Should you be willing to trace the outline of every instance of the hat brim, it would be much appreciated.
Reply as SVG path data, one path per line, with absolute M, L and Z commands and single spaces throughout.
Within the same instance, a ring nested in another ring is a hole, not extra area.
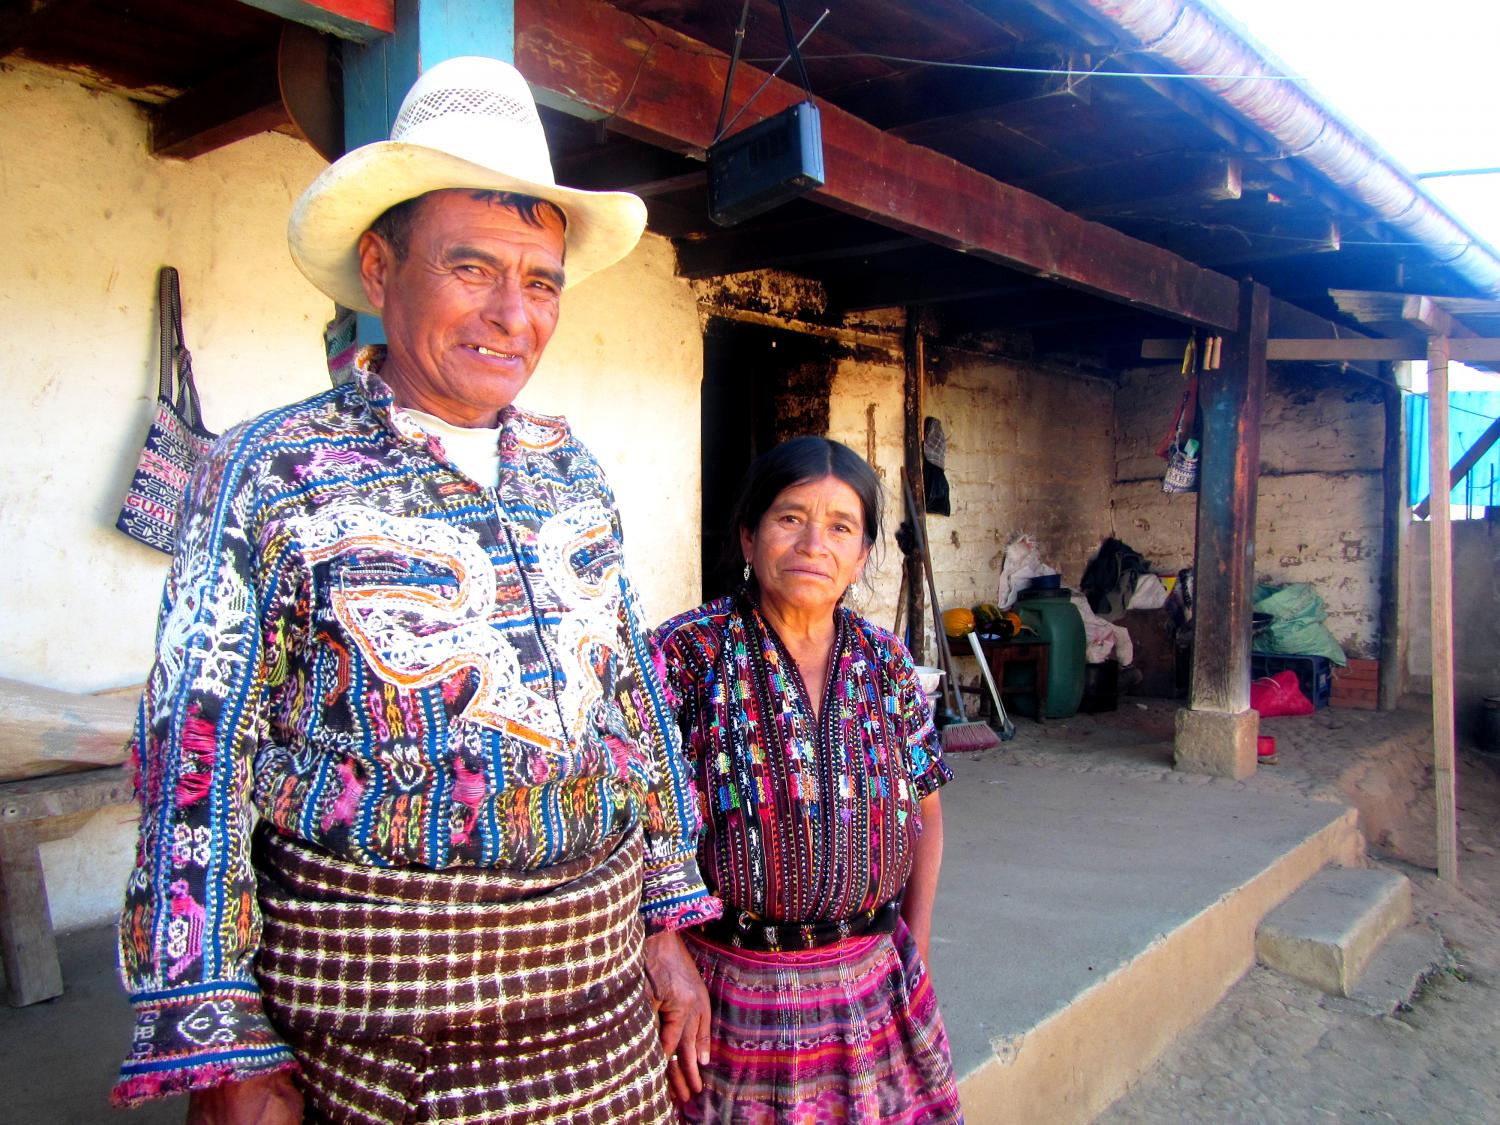
M 292 259 L 312 284 L 340 305 L 375 315 L 360 278 L 358 243 L 362 234 L 391 206 L 435 190 L 468 189 L 514 192 L 554 202 L 567 218 L 564 268 L 568 287 L 624 258 L 639 241 L 647 219 L 643 201 L 631 193 L 584 191 L 518 178 L 426 146 L 383 140 L 355 149 L 325 169 L 294 204 L 287 229 Z

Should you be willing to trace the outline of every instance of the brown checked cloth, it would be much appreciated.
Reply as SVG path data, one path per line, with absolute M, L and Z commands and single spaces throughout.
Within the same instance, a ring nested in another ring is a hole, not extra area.
M 655 1021 L 645 993 L 639 909 L 642 843 L 635 827 L 599 854 L 536 872 L 375 868 L 358 865 L 265 830 L 258 837 L 255 858 L 265 925 L 257 969 L 268 1014 L 300 1062 L 309 1123 L 567 1123 L 571 1125 L 651 1125 L 672 1121 Z

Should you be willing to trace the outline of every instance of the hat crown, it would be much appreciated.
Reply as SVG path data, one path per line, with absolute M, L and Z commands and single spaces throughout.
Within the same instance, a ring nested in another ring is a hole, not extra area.
M 422 73 L 403 101 L 389 135 L 391 141 L 435 149 L 514 176 L 544 184 L 555 184 L 546 138 L 529 86 L 514 66 L 496 59 L 471 56 L 447 59 Z

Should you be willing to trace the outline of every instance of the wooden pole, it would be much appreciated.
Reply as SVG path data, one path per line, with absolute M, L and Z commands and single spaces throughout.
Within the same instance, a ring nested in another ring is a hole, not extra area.
M 907 307 L 904 341 L 903 428 L 905 478 L 910 482 L 913 502 L 919 518 L 925 517 L 925 488 L 922 453 L 924 416 L 925 351 L 921 328 L 921 312 L 917 306 Z M 904 560 L 906 603 L 905 614 L 912 640 L 910 650 L 915 664 L 925 664 L 925 645 L 923 569 L 918 547 Z
M 1204 420 L 1196 534 L 1194 643 L 1190 706 L 1192 710 L 1238 714 L 1249 709 L 1251 614 L 1261 421 L 1265 388 L 1269 297 L 1266 287 L 1245 281 L 1241 291 L 1240 330 L 1224 337 L 1222 368 L 1200 372 L 1199 402 Z
M 1384 433 L 1380 630 L 1378 707 L 1389 712 L 1397 707 L 1405 686 L 1407 607 L 1403 597 L 1402 578 L 1405 572 L 1403 561 L 1410 519 L 1404 399 L 1393 375 L 1383 397 Z
M 1438 877 L 1456 886 L 1458 882 L 1455 765 L 1452 590 L 1452 554 L 1450 490 L 1447 486 L 1449 464 L 1448 403 L 1449 339 L 1443 335 L 1433 335 L 1428 342 L 1429 456 L 1434 501 L 1430 511 L 1432 688 L 1434 760 L 1437 811 Z

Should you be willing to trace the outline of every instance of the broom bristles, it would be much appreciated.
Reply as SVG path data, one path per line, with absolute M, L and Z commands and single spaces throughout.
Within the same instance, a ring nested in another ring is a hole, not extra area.
M 940 734 L 944 753 L 977 751 L 996 748 L 1002 745 L 1002 739 L 983 720 L 952 723 L 942 728 Z

